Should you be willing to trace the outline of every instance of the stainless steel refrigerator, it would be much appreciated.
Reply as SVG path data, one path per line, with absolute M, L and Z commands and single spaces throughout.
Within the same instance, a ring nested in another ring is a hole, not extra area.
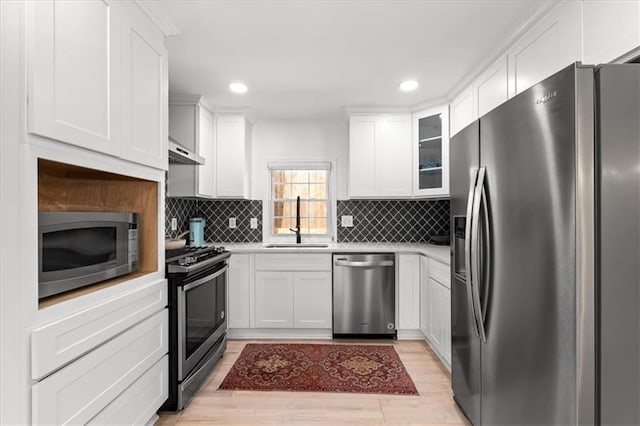
M 574 64 L 524 91 L 465 128 L 451 139 L 452 319 L 452 383 L 455 400 L 474 425 L 501 425 L 640 424 L 640 307 L 640 64 L 610 65 L 595 67 Z

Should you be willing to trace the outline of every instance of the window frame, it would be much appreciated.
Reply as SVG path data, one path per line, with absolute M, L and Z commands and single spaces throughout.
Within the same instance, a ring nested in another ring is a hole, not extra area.
M 293 160 L 289 159 L 281 160 L 270 159 L 265 161 L 264 167 L 265 175 L 263 197 L 263 243 L 295 243 L 295 233 L 285 234 L 273 234 L 274 211 L 273 202 L 273 191 L 272 170 L 276 169 L 285 170 L 300 170 L 321 169 L 327 171 L 327 235 L 313 234 L 314 235 L 305 234 L 301 234 L 302 243 L 329 243 L 333 242 L 337 231 L 336 226 L 336 193 L 335 160 L 320 159 L 302 160 L 297 159 Z M 323 168 L 319 165 L 329 163 L 329 168 Z

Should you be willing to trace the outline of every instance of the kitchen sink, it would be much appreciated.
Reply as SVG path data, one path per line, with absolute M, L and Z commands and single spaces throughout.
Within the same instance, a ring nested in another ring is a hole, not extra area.
M 275 243 L 271 244 L 267 244 L 263 246 L 266 248 L 327 248 L 329 244 L 313 243 L 303 243 L 299 244 L 291 243 Z

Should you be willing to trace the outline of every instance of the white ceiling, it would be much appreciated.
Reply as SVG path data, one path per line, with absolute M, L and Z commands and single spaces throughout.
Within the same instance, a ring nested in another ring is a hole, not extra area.
M 504 40 L 541 2 L 537 0 L 515 1 L 294 1 L 197 1 L 157 0 L 153 3 L 179 30 L 180 34 L 168 37 L 170 92 L 203 95 L 216 108 L 249 107 L 254 118 L 319 118 L 341 114 L 345 106 L 410 106 L 445 96 L 468 73 L 488 56 L 494 54 Z M 421 85 L 414 93 L 401 93 L 397 84 L 406 79 L 417 79 Z M 226 84 L 237 80 L 248 84 L 249 92 L 243 95 L 230 94 Z

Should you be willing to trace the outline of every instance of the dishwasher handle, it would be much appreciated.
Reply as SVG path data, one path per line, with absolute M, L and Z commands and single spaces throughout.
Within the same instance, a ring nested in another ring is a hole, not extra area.
M 394 260 L 374 261 L 348 261 L 345 259 L 335 259 L 335 266 L 372 268 L 379 267 L 389 267 L 394 266 Z

